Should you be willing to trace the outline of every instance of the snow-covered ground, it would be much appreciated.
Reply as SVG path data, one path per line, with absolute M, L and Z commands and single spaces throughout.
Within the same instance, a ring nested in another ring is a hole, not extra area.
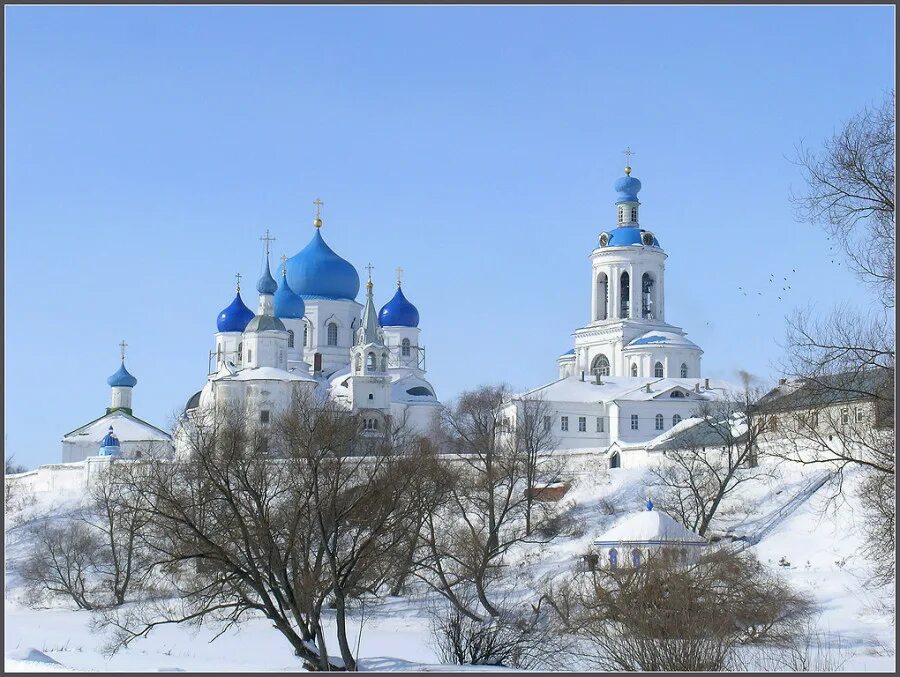
M 864 588 L 865 564 L 859 551 L 864 517 L 853 498 L 829 504 L 830 485 L 819 486 L 822 476 L 819 470 L 782 465 L 769 480 L 746 484 L 722 509 L 721 518 L 714 523 L 714 532 L 745 538 L 736 542 L 752 549 L 762 562 L 777 569 L 795 586 L 809 592 L 819 604 L 818 629 L 844 670 L 893 671 L 895 664 L 892 620 L 878 609 L 878 601 L 893 595 L 893 589 L 873 591 Z M 91 613 L 61 608 L 34 610 L 22 604 L 22 589 L 9 565 L 24 553 L 21 524 L 30 519 L 42 519 L 77 502 L 77 496 L 42 496 L 17 519 L 7 524 L 7 552 L 5 614 L 5 666 L 7 671 L 302 671 L 301 662 L 265 619 L 253 619 L 212 641 L 214 628 L 161 627 L 112 657 L 103 656 L 104 634 L 91 627 Z M 574 535 L 559 538 L 551 544 L 524 547 L 513 553 L 510 569 L 510 594 L 526 592 L 530 583 L 545 576 L 568 571 L 597 535 L 631 512 L 643 509 L 650 481 L 645 471 L 620 469 L 582 476 L 565 498 L 576 527 Z M 353 612 L 350 630 L 359 643 L 360 666 L 367 670 L 440 670 L 439 659 L 432 645 L 427 605 L 422 599 L 390 598 Z M 845 487 L 850 497 L 858 479 L 851 474 Z

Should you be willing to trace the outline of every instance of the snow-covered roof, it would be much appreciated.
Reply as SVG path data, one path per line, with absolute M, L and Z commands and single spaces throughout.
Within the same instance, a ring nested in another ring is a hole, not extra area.
M 245 368 L 233 374 L 224 369 L 217 374 L 212 380 L 221 381 L 241 381 L 264 380 L 291 381 L 299 381 L 316 382 L 316 379 L 309 375 L 298 371 L 289 371 L 278 368 L 270 367 L 260 367 L 256 368 Z
M 671 543 L 705 545 L 707 540 L 681 525 L 668 515 L 657 510 L 644 510 L 621 520 L 613 527 L 601 535 L 594 541 L 594 545 L 605 546 L 620 544 L 666 544 Z
M 63 440 L 73 442 L 94 442 L 98 445 L 108 432 L 111 425 L 120 442 L 170 441 L 170 435 L 161 429 L 121 410 L 116 410 L 64 435 Z
M 715 421 L 698 417 L 693 417 L 685 419 L 647 443 L 646 451 L 661 451 L 702 447 L 715 447 L 722 446 L 729 442 L 739 442 L 748 434 L 748 426 L 745 417 L 736 416 L 730 421 Z
M 705 389 L 706 379 L 688 378 L 613 377 L 609 376 L 602 377 L 602 384 L 598 385 L 586 375 L 584 381 L 575 376 L 570 376 L 517 395 L 518 398 L 541 397 L 548 401 L 583 403 L 596 403 L 616 400 L 639 401 L 653 400 L 661 396 L 668 397 L 672 390 L 677 388 L 684 393 L 687 400 L 693 398 L 698 400 L 721 399 L 734 390 L 734 386 L 726 381 L 709 378 L 709 389 Z M 694 389 L 699 384 L 699 393 Z M 650 389 L 648 393 L 646 387 L 649 383 Z
M 669 331 L 653 330 L 635 338 L 626 345 L 623 350 L 651 347 L 658 345 L 662 345 L 672 347 L 686 348 L 694 350 L 700 350 L 699 346 L 687 339 L 685 335 Z

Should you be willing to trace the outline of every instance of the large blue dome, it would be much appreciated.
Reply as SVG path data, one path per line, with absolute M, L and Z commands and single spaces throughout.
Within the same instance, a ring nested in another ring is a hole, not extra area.
M 612 230 L 609 234 L 609 238 L 606 246 L 615 246 L 644 245 L 642 238 L 643 234 L 648 231 L 634 227 L 619 227 Z M 656 247 L 660 247 L 660 243 L 656 237 L 652 235 L 652 246 Z
M 396 292 L 390 301 L 382 307 L 379 313 L 379 323 L 382 327 L 395 326 L 417 327 L 419 322 L 419 313 L 416 307 L 406 299 L 399 285 Z
M 254 317 L 254 313 L 244 304 L 238 291 L 232 303 L 219 314 L 217 320 L 217 327 L 219 332 L 243 332 L 245 328 L 250 321 Z
M 317 229 L 312 239 L 306 247 L 286 262 L 288 282 L 291 289 L 300 296 L 315 296 L 333 299 L 347 299 L 354 300 L 359 292 L 360 282 L 358 273 L 350 263 L 336 254 L 325 242 Z
M 305 304 L 302 298 L 293 292 L 288 283 L 286 277 L 282 276 L 281 283 L 274 295 L 274 309 L 276 317 L 284 319 L 300 319 L 304 317 L 305 313 Z
M 107 382 L 110 387 L 133 387 L 137 384 L 137 379 L 129 373 L 122 362 L 122 363 L 118 371 L 108 378 Z
M 617 195 L 616 204 L 627 202 L 639 202 L 637 194 L 641 189 L 641 183 L 637 178 L 633 177 L 629 174 L 618 179 L 614 185 Z

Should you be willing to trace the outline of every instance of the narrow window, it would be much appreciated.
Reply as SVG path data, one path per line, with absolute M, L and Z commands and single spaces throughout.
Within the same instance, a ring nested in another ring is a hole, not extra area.
M 295 344 L 294 342 L 295 340 L 295 335 L 293 330 L 288 330 L 288 346 L 289 348 L 293 348 Z
M 368 400 L 374 400 L 374 396 L 371 392 L 368 396 Z
M 603 417 L 596 417 L 596 432 L 604 432 L 604 421 Z
M 401 343 L 401 355 L 405 357 L 410 355 L 410 342 L 408 338 L 404 338 Z
M 357 355 L 355 359 L 355 371 L 358 373 L 362 371 L 362 359 L 361 355 Z
M 632 414 L 631 417 L 631 429 L 634 430 L 638 430 L 639 428 L 639 418 L 637 414 Z
M 776 416 L 773 415 L 769 417 L 769 424 L 768 429 L 771 431 L 777 431 L 778 428 Z
M 857 423 L 862 423 L 864 419 L 863 412 L 862 408 L 859 407 L 855 409 L 855 419 Z
M 239 342 L 237 350 L 237 359 L 243 359 L 242 343 L 243 342 Z
M 270 414 L 269 410 L 261 410 L 260 413 L 260 422 L 263 423 L 269 423 L 270 419 Z
M 641 296 L 642 308 L 641 312 L 644 319 L 653 319 L 653 300 L 652 296 L 653 284 L 653 276 L 649 273 L 644 273 L 641 278 L 642 282 L 642 291 Z
M 543 421 L 544 431 L 547 432 L 551 429 L 552 419 L 551 421 L 551 416 L 547 415 L 543 415 Z
M 338 326 L 333 322 L 328 324 L 327 329 L 327 345 L 332 346 L 337 346 Z
M 637 222 L 637 208 L 632 206 L 631 211 L 631 221 L 633 222 Z
M 655 430 L 663 430 L 664 422 L 664 418 L 662 414 L 657 414 L 655 418 Z
M 845 408 L 841 409 L 841 424 L 846 426 L 849 422 L 849 409 Z
M 568 416 L 562 416 L 561 419 L 561 431 L 568 431 Z
M 614 548 L 609 550 L 609 557 L 610 567 L 615 570 L 618 566 L 618 551 Z
M 662 378 L 664 374 L 664 371 L 662 363 L 658 361 L 654 367 L 654 376 L 657 378 Z
M 579 417 L 578 422 L 578 428 L 579 432 L 586 432 L 586 417 Z
M 247 356 L 247 360 L 248 362 L 252 362 L 252 349 L 249 349 L 248 347 Z
M 304 322 L 303 333 L 303 343 L 304 347 L 310 347 L 309 329 L 309 325 Z
M 623 206 L 619 206 L 618 209 L 618 223 L 624 223 L 624 219 L 625 209 Z
M 376 357 L 374 353 L 370 352 L 367 356 L 367 371 L 376 371 Z
M 641 552 L 636 548 L 632 550 L 632 563 L 634 568 L 639 568 L 641 561 Z
M 682 378 L 687 378 L 688 376 L 688 369 L 686 363 L 682 363 L 680 370 L 681 379 Z
M 638 369 L 637 364 L 632 364 L 631 369 L 631 376 L 633 377 L 637 377 L 638 375 Z
M 630 317 L 629 313 L 630 307 L 630 278 L 628 272 L 623 272 L 620 279 L 620 318 L 626 318 Z
M 672 420 L 672 425 L 674 426 L 681 422 L 682 418 L 679 414 L 674 414 Z

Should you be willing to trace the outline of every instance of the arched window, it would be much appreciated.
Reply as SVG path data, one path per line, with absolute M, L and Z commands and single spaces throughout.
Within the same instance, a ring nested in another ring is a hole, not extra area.
M 608 554 L 609 556 L 610 567 L 615 570 L 618 566 L 618 553 L 616 548 L 610 549 Z
M 373 419 L 372 424 L 373 422 L 373 429 L 377 431 L 378 429 L 378 421 L 377 419 Z
M 631 222 L 637 222 L 637 207 L 632 207 L 631 210 Z
M 681 422 L 682 418 L 680 415 L 676 414 L 672 416 L 672 425 L 674 426 Z
M 594 375 L 598 374 L 602 376 L 610 376 L 610 364 L 608 358 L 603 354 L 596 356 L 592 362 L 591 369 L 591 374 Z
M 381 371 L 385 372 L 386 370 L 387 372 L 387 356 L 383 353 L 381 360 Z
M 663 366 L 661 362 L 657 361 L 654 367 L 654 376 L 657 378 L 662 378 L 664 374 L 664 370 Z
M 641 554 L 638 548 L 634 548 L 631 553 L 632 559 L 632 563 L 634 568 L 638 568 L 641 563 Z
M 337 346 L 338 329 L 337 325 L 333 321 L 327 325 L 327 346 Z
M 610 456 L 609 467 L 612 469 L 620 467 L 620 457 L 617 451 Z
M 404 338 L 401 343 L 401 355 L 405 357 L 410 355 L 410 342 L 408 338 Z
M 619 206 L 618 209 L 618 223 L 624 223 L 625 208 L 623 206 Z
M 683 398 L 685 397 L 684 393 L 679 390 L 675 390 L 670 394 L 670 398 Z
M 655 417 L 655 430 L 663 430 L 664 422 L 664 418 L 662 414 L 657 414 Z
M 303 343 L 304 347 L 311 347 L 311 340 L 308 323 L 304 322 L 303 331 Z
M 596 285 L 596 297 L 595 320 L 604 320 L 608 318 L 608 301 L 609 291 L 608 278 L 605 273 L 601 273 L 597 276 Z
M 686 363 L 682 363 L 680 370 L 681 379 L 682 378 L 687 378 L 688 374 L 688 369 Z
M 638 375 L 638 368 L 636 363 L 631 364 L 631 376 L 633 377 L 637 377 Z
M 376 371 L 376 357 L 374 352 L 370 352 L 367 356 L 367 371 Z
M 653 307 L 654 303 L 653 298 L 653 292 L 654 280 L 651 274 L 645 272 L 642 276 L 642 293 L 641 297 L 642 307 L 642 318 L 647 319 L 653 319 Z
M 242 342 L 239 342 L 237 349 L 237 357 L 238 361 L 243 359 Z
M 355 359 L 355 371 L 358 373 L 362 371 L 362 359 L 361 355 L 357 355 Z
M 630 317 L 629 313 L 630 309 L 630 278 L 628 272 L 623 272 L 620 279 L 620 318 L 626 318 Z
M 288 330 L 288 345 L 289 349 L 294 347 L 295 335 L 293 330 Z

